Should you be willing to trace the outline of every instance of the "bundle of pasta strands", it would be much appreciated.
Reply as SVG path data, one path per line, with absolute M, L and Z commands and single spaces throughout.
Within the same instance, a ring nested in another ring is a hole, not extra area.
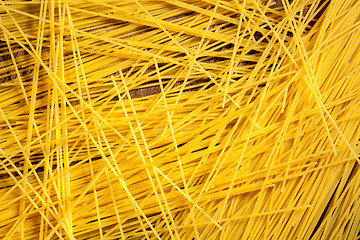
M 0 67 L 0 239 L 357 239 L 360 228 L 359 172 L 360 102 L 360 2 L 355 0 L 275 1 L 239 0 L 173 1 L 134 0 L 126 1 L 5 1 L 1 2 Z

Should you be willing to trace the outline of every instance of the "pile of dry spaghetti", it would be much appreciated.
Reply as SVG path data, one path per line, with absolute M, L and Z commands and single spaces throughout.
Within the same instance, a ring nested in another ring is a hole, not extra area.
M 272 1 L 250 0 L 81 0 L 71 1 L 61 0 L 7 1 L 3 0 L 0 8 L 0 239 L 333 239 L 357 239 L 360 226 L 360 175 L 359 162 L 360 110 L 360 0 L 280 0 Z

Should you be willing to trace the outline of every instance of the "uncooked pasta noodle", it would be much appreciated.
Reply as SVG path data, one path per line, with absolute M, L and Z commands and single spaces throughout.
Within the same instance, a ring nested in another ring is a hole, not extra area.
M 105 0 L 38 0 L 34 1 L 8 0 L 0 3 L 0 239 L 275 239 L 360 239 L 360 173 L 359 169 L 360 101 L 360 2 L 356 0 L 130 0 L 119 1 Z

